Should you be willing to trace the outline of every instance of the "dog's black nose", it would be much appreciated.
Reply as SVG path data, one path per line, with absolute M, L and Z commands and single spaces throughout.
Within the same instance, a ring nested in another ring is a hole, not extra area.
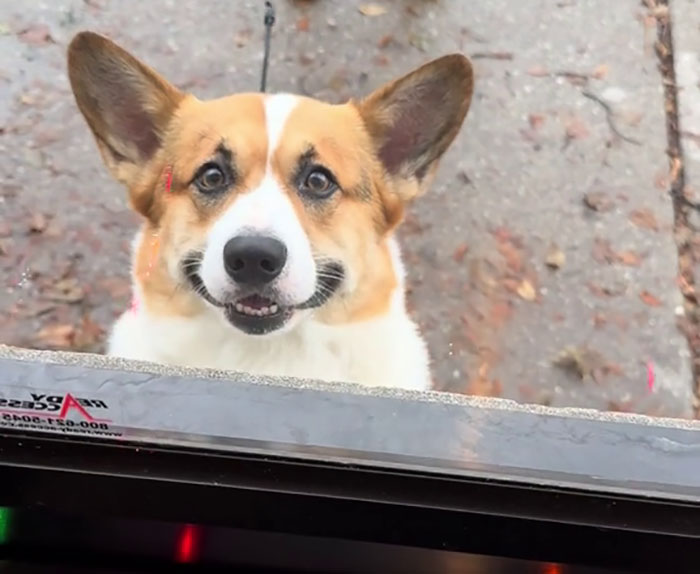
M 286 262 L 287 256 L 287 248 L 283 243 L 274 238 L 261 236 L 238 236 L 228 241 L 224 247 L 223 255 L 225 270 L 230 277 L 238 283 L 253 286 L 265 285 L 275 279 L 281 272 Z

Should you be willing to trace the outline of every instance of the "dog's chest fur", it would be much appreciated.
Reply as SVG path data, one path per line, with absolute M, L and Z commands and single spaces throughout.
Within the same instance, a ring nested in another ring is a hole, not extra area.
M 268 337 L 245 336 L 223 321 L 221 315 L 210 309 L 193 318 L 150 316 L 141 305 L 138 310 L 125 312 L 114 326 L 109 344 L 108 354 L 165 364 L 246 372 L 274 376 L 288 376 L 334 382 L 352 382 L 364 385 L 428 390 L 430 386 L 429 361 L 426 346 L 416 326 L 406 313 L 402 280 L 397 288 L 389 313 L 370 320 L 341 325 L 325 325 L 308 318 L 290 332 Z M 403 278 L 403 271 L 397 246 L 394 242 L 392 248 L 395 270 Z

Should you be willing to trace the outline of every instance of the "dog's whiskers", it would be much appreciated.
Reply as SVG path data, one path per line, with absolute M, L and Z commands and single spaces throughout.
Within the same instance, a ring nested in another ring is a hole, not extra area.
M 335 272 L 331 271 L 327 272 L 323 271 L 318 271 L 317 273 L 317 277 L 321 278 L 334 279 L 342 279 L 344 275 L 342 272 Z

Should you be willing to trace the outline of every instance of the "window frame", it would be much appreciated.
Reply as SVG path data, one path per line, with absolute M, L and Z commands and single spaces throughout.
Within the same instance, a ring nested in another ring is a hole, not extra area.
M 357 449 L 334 445 L 332 436 L 321 445 L 303 439 L 280 442 L 268 423 L 249 430 L 247 438 L 198 435 L 192 428 L 161 430 L 116 425 L 127 431 L 123 438 L 113 440 L 0 427 L 0 505 L 17 509 L 94 520 L 110 518 L 183 524 L 188 523 L 256 535 L 269 534 L 299 541 L 313 539 L 350 548 L 370 544 L 385 553 L 418 552 L 569 564 L 585 567 L 622 569 L 637 572 L 696 572 L 692 551 L 700 539 L 700 476 L 689 476 L 686 485 L 680 482 L 696 458 L 693 449 L 700 444 L 700 428 L 692 422 L 655 420 L 587 413 L 568 417 L 556 410 L 444 396 L 446 401 L 457 401 L 458 407 L 451 410 L 434 397 L 424 401 L 420 395 L 398 396 L 391 392 L 353 392 L 348 388 L 253 380 L 242 374 L 227 382 L 215 378 L 221 393 L 245 393 L 251 400 L 239 408 L 256 410 L 250 420 L 265 421 L 271 412 L 284 413 L 284 405 L 301 392 L 309 410 L 304 416 L 306 428 L 327 427 L 329 415 L 341 425 L 359 412 L 370 418 L 393 415 L 397 430 L 412 421 L 402 419 L 402 407 L 413 418 L 417 407 L 426 420 L 412 422 L 430 428 L 433 421 L 456 415 L 455 428 L 460 428 L 467 412 L 481 422 L 480 435 L 491 436 L 486 457 L 469 463 L 417 456 L 415 444 L 411 454 L 363 449 L 369 439 L 358 429 Z M 129 370 L 116 371 L 110 360 L 43 355 L 31 357 L 0 359 L 0 373 L 14 384 L 0 388 L 0 395 L 10 387 L 66 389 L 66 372 L 50 366 L 70 366 L 83 388 L 104 389 L 104 378 L 134 380 L 137 373 L 149 372 L 149 385 L 165 378 L 173 395 L 192 401 L 192 385 L 212 383 L 192 371 L 182 377 L 154 366 L 129 365 Z M 591 453 L 601 448 L 613 454 L 610 465 L 629 464 L 630 445 L 648 445 L 649 455 L 660 458 L 637 474 L 660 472 L 657 482 L 624 482 L 574 473 L 499 465 L 499 457 L 508 459 L 508 446 L 527 427 L 533 460 L 583 448 L 571 439 L 585 435 Z M 120 404 L 135 388 L 115 382 L 106 395 Z M 20 544 L 4 546 L 3 553 L 24 559 L 38 548 Z M 439 449 L 440 436 L 425 435 L 424 453 Z M 367 552 L 362 572 L 383 571 Z M 269 567 L 270 554 L 261 553 L 255 566 Z M 369 437 L 396 446 L 401 437 Z M 319 570 L 334 568 L 332 556 L 325 556 Z M 143 401 L 157 400 L 160 394 L 144 392 Z M 563 435 L 550 436 L 555 423 Z M 489 408 L 496 417 L 484 417 Z M 310 553 L 305 559 L 320 561 Z M 288 412 L 290 420 L 300 413 Z

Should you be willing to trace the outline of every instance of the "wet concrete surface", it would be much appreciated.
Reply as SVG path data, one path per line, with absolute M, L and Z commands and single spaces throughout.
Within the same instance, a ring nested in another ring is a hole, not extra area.
M 680 133 L 683 145 L 684 157 L 684 166 L 686 181 L 691 198 L 700 201 L 700 0 L 674 0 L 671 5 L 673 20 L 676 24 L 674 28 L 674 45 L 676 76 L 678 88 Z
M 680 200 L 676 211 L 681 224 L 676 234 L 679 250 L 686 306 L 685 327 L 693 356 L 693 366 L 696 395 L 700 390 L 700 299 L 697 294 L 700 283 L 700 2 L 696 0 L 675 0 L 670 6 L 673 36 L 674 80 L 677 95 L 676 107 L 675 144 L 678 148 L 679 179 L 676 188 Z M 696 417 L 700 410 L 700 406 L 696 400 Z
M 401 231 L 410 277 L 409 302 L 430 343 L 439 389 L 561 406 L 576 406 L 686 417 L 693 411 L 689 348 L 676 322 L 684 313 L 677 277 L 678 263 L 669 190 L 664 93 L 654 51 L 655 23 L 638 0 L 560 0 L 471 2 L 411 0 L 377 2 L 331 1 L 292 2 L 277 0 L 268 91 L 293 91 L 336 102 L 362 94 L 430 59 L 458 50 L 472 57 L 476 72 L 476 94 L 463 131 L 444 159 L 432 190 L 415 204 Z M 0 273 L 0 341 L 29 347 L 100 351 L 109 322 L 129 304 L 128 247 L 138 219 L 126 208 L 125 192 L 107 176 L 87 128 L 74 105 L 65 71 L 65 47 L 74 33 L 87 28 L 109 35 L 180 87 L 205 98 L 258 88 L 262 53 L 262 2 L 217 0 L 208 2 L 76 0 L 23 3 L 0 0 Z

